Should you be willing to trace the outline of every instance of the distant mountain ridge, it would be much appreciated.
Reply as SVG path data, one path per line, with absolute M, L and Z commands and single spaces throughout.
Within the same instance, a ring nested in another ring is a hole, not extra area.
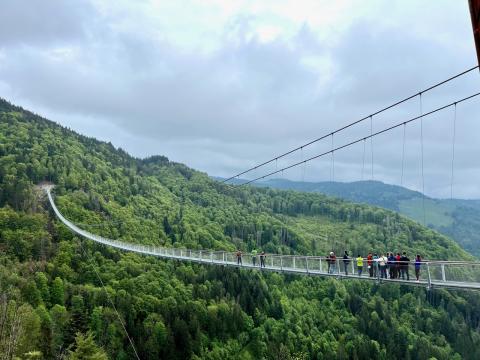
M 397 203 L 402 200 L 408 200 L 418 198 L 422 198 L 422 194 L 396 185 L 390 185 L 377 181 L 361 181 L 349 183 L 335 182 L 299 182 L 282 179 L 273 179 L 260 183 L 264 186 L 301 191 L 317 192 L 358 202 L 384 207 L 392 210 L 401 211 Z
M 423 224 L 423 196 L 420 192 L 407 189 L 397 185 L 392 185 L 377 181 L 359 181 L 346 183 L 340 182 L 303 182 L 284 179 L 270 179 L 255 183 L 256 186 L 269 187 L 279 189 L 321 193 L 359 203 L 363 203 L 377 206 L 396 211 Z M 452 238 L 465 249 L 475 256 L 480 256 L 480 200 L 444 199 L 436 199 L 425 196 L 425 203 L 426 212 L 425 216 L 426 225 Z M 240 184 L 245 180 L 235 180 L 234 184 Z

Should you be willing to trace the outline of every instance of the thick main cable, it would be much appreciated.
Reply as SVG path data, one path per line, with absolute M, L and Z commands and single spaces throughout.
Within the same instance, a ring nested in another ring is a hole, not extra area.
M 361 176 L 362 182 L 364 179 L 365 162 L 366 146 L 366 141 L 364 138 L 363 143 L 363 152 L 362 167 L 362 171 Z
M 331 150 L 311 157 L 300 162 L 295 163 L 288 166 L 256 178 L 245 182 L 239 185 L 240 186 L 247 185 L 254 182 L 284 171 L 302 164 L 327 155 L 332 152 L 337 151 L 355 144 L 367 139 L 371 138 L 392 130 L 401 126 L 417 120 L 440 111 L 455 105 L 471 99 L 480 95 L 480 92 L 474 94 L 456 101 L 435 109 L 431 111 L 405 121 L 401 122 L 397 124 L 372 134 L 358 139 L 343 145 Z
M 373 182 L 374 178 L 374 159 L 373 140 L 373 136 L 370 136 L 370 140 L 371 158 L 371 179 Z M 370 117 L 370 135 L 374 134 L 373 133 L 373 119 L 371 115 Z
M 457 110 L 457 104 L 455 104 L 454 109 L 454 113 L 453 130 L 452 149 L 452 153 L 451 172 L 451 200 L 453 200 L 453 195 L 454 175 L 454 170 L 455 150 L 456 130 Z
M 392 104 L 373 113 L 358 120 L 348 124 L 327 134 L 320 137 L 286 152 L 273 158 L 248 169 L 226 179 L 222 181 L 224 183 L 264 166 L 270 163 L 293 153 L 303 148 L 311 145 L 326 138 L 349 128 L 370 118 L 408 101 L 420 95 L 436 88 L 455 79 L 464 75 L 480 67 L 477 65 L 453 76 L 440 82 L 433 85 L 419 92 L 409 96 Z
M 421 166 L 422 188 L 422 197 L 423 219 L 423 224 L 425 227 L 426 223 L 426 219 L 425 200 L 425 187 L 424 166 L 424 151 L 423 130 L 423 116 L 420 120 L 421 143 Z M 421 116 L 423 112 L 422 95 L 421 93 L 419 98 L 420 110 L 420 114 Z
M 403 135 L 402 154 L 402 159 L 401 178 L 401 186 L 403 186 L 404 172 L 405 155 L 405 151 L 406 133 L 406 124 L 404 124 L 403 129 Z

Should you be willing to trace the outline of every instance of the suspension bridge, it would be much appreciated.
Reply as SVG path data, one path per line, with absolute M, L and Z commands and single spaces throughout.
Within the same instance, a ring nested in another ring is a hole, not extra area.
M 348 263 L 339 258 L 332 261 L 324 257 L 314 256 L 269 254 L 257 256 L 221 251 L 174 248 L 129 243 L 119 240 L 113 240 L 88 232 L 64 217 L 55 204 L 52 194 L 53 184 L 43 184 L 39 186 L 47 193 L 50 204 L 55 214 L 63 224 L 76 234 L 104 245 L 127 251 L 164 258 L 220 266 L 238 267 L 255 270 L 280 272 L 300 275 L 330 277 L 371 281 L 379 283 L 395 283 L 418 286 L 458 289 L 469 289 L 480 290 L 480 262 L 464 261 L 423 260 L 420 265 L 421 276 L 419 280 L 401 278 L 401 279 L 380 278 L 380 271 L 376 271 L 376 276 L 370 276 L 369 272 L 360 273 L 355 265 L 356 261 L 352 258 Z M 275 171 L 267 170 L 261 175 L 240 182 L 240 187 L 299 166 L 320 158 L 330 155 L 332 163 L 332 177 L 335 170 L 334 153 L 359 143 L 363 143 L 362 179 L 364 173 L 366 141 L 371 140 L 371 150 L 372 180 L 373 178 L 373 138 L 403 126 L 403 137 L 401 179 L 403 184 L 405 156 L 405 127 L 414 122 L 420 121 L 421 161 L 422 193 L 425 194 L 423 138 L 423 119 L 427 117 L 450 108 L 454 108 L 451 169 L 451 195 L 453 199 L 453 184 L 455 152 L 455 133 L 457 106 L 480 96 L 479 91 L 426 112 L 423 111 L 422 96 L 429 92 L 479 69 L 479 65 L 476 65 L 422 90 L 395 102 L 370 114 L 290 150 L 280 154 L 223 180 L 223 182 L 231 185 L 234 180 L 275 163 Z M 377 131 L 373 132 L 373 118 L 415 98 L 419 99 L 420 109 L 419 114 Z M 335 147 L 333 137 L 350 128 L 369 120 L 370 124 L 370 133 Z M 480 65 L 480 1 L 469 1 L 478 59 Z M 325 139 L 331 139 L 331 149 L 309 157 L 303 158 L 303 150 Z M 302 160 L 278 168 L 277 161 L 300 151 L 302 155 Z M 413 276 L 415 264 L 410 262 L 406 265 Z M 423 195 L 423 214 L 425 226 L 425 195 Z M 365 258 L 364 265 L 368 264 Z
M 380 278 L 380 270 L 376 278 L 356 271 L 354 258 L 348 264 L 337 258 L 334 263 L 326 264 L 327 259 L 315 256 L 293 256 L 269 254 L 263 257 L 258 265 L 251 253 L 239 258 L 238 253 L 222 251 L 183 249 L 135 244 L 106 238 L 87 232 L 64 217 L 55 205 L 52 194 L 53 185 L 42 185 L 55 214 L 63 224 L 76 234 L 104 245 L 140 254 L 217 266 L 241 267 L 255 271 L 270 271 L 310 276 L 335 277 L 341 279 L 351 279 L 382 283 L 394 283 L 431 288 L 442 288 L 480 290 L 480 262 L 428 260 L 421 262 L 421 278 L 417 280 Z M 468 101 L 479 96 L 480 91 L 425 113 L 422 107 L 422 95 L 432 90 L 479 68 L 478 65 L 388 106 L 298 147 L 287 151 L 224 180 L 226 183 L 275 162 L 275 171 L 268 171 L 261 175 L 247 180 L 239 186 L 245 185 L 305 164 L 319 158 L 330 155 L 332 160 L 332 180 L 334 180 L 335 163 L 334 156 L 335 152 L 363 142 L 363 156 L 362 179 L 364 171 L 366 142 L 369 138 L 371 145 L 372 180 L 373 178 L 373 138 L 394 129 L 403 127 L 403 136 L 401 181 L 403 185 L 405 156 L 405 142 L 406 126 L 420 119 L 421 133 L 421 159 L 422 193 L 425 194 L 423 138 L 423 118 L 452 107 L 454 108 L 451 178 L 451 198 L 453 198 L 453 174 L 455 155 L 455 126 L 458 104 Z M 417 97 L 420 104 L 420 114 L 377 132 L 373 133 L 373 117 Z M 334 147 L 333 136 L 366 120 L 370 120 L 370 133 L 340 146 Z M 478 62 L 480 65 L 480 0 L 469 0 L 469 4 Z M 332 146 L 330 150 L 304 159 L 303 150 L 311 145 L 330 137 Z M 92 261 L 92 266 L 101 283 L 131 345 L 137 359 L 140 359 L 133 341 L 124 323 L 106 289 Z M 299 151 L 302 153 L 302 160 L 278 169 L 277 164 L 278 160 Z M 425 226 L 425 196 L 423 195 L 423 213 Z M 413 267 L 410 262 L 407 267 Z
M 367 271 L 359 276 L 353 257 L 347 265 L 342 259 L 337 259 L 329 271 L 326 257 L 315 256 L 266 254 L 261 264 L 258 256 L 254 257 L 250 254 L 243 254 L 239 263 L 238 254 L 234 252 L 175 248 L 136 244 L 106 238 L 89 232 L 79 227 L 64 217 L 55 204 L 52 193 L 53 185 L 40 185 L 47 194 L 49 202 L 55 214 L 62 223 L 74 233 L 92 241 L 121 250 L 168 259 L 212 265 L 242 268 L 260 271 L 269 271 L 310 276 L 332 277 L 340 279 L 351 279 L 368 281 L 380 283 L 394 283 L 431 288 L 465 289 L 480 290 L 480 262 L 427 260 L 421 262 L 421 275 L 419 281 L 414 280 L 413 262 L 409 264 L 411 279 L 398 279 L 380 278 L 380 271 L 376 272 L 378 276 L 370 277 Z M 364 265 L 368 262 L 364 258 Z

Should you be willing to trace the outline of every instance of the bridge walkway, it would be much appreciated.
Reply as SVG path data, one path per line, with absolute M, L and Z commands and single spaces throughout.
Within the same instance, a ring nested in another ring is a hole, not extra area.
M 427 260 L 422 262 L 421 269 L 421 276 L 419 281 L 414 280 L 413 263 L 409 265 L 410 280 L 394 279 L 379 279 L 379 274 L 375 277 L 370 277 L 366 270 L 359 277 L 353 258 L 346 267 L 342 259 L 337 259 L 333 272 L 328 272 L 328 265 L 325 257 L 311 256 L 266 254 L 264 266 L 260 266 L 260 255 L 255 256 L 255 261 L 250 254 L 243 254 L 239 265 L 236 253 L 223 251 L 198 250 L 164 247 L 136 244 L 105 238 L 91 233 L 82 229 L 64 217 L 58 209 L 54 201 L 51 191 L 54 186 L 46 185 L 42 187 L 46 192 L 53 210 L 62 223 L 75 233 L 90 240 L 125 251 L 130 251 L 141 254 L 155 256 L 162 258 L 193 262 L 217 266 L 223 266 L 236 267 L 261 271 L 270 271 L 310 276 L 334 277 L 340 279 L 351 279 L 369 281 L 380 283 L 395 283 L 413 286 L 423 286 L 429 288 L 435 287 L 444 288 L 480 290 L 480 262 Z

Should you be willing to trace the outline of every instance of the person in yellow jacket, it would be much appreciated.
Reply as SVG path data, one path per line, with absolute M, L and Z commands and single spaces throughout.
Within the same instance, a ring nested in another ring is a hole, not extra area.
M 362 256 L 360 255 L 358 255 L 356 259 L 357 270 L 358 276 L 361 276 L 363 271 L 363 263 L 364 261 Z

